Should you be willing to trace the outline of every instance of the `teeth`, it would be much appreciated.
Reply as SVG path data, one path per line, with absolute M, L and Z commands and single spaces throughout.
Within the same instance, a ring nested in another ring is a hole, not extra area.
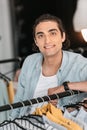
M 52 46 L 45 46 L 45 48 L 48 48 L 46 49 L 51 48 L 54 46 L 50 45 Z

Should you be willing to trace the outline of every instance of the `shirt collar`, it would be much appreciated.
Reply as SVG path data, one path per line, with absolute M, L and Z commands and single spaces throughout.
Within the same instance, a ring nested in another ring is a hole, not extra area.
M 67 67 L 69 56 L 68 58 L 68 53 L 65 52 L 67 51 L 63 51 L 63 55 L 61 67 L 58 69 L 61 71 L 66 68 L 66 65 Z

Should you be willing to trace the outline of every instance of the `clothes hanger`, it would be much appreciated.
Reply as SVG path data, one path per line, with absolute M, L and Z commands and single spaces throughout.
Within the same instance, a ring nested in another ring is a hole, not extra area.
M 3 129 L 4 130 L 4 127 L 6 128 L 6 124 L 7 125 L 9 125 L 7 127 L 12 128 L 13 127 L 14 127 L 13 124 L 17 126 L 19 128 L 23 130 L 27 130 L 27 128 L 25 128 L 26 126 L 25 127 L 21 125 L 23 124 L 21 123 L 20 125 L 20 120 L 22 122 L 22 121 L 26 122 L 26 120 L 29 124 L 29 127 L 31 123 L 32 127 L 31 125 L 32 129 L 31 127 L 30 130 L 33 130 L 33 128 L 38 129 L 38 128 L 42 130 L 46 130 L 44 128 L 44 124 L 41 120 L 41 116 L 37 115 L 39 116 L 33 115 L 29 115 L 27 116 L 23 116 L 19 118 L 15 118 L 14 120 L 6 120 L 0 124 L 0 128 L 1 126 Z M 36 123 L 33 122 L 36 120 Z M 38 124 L 39 122 L 39 126 Z M 41 124 L 41 125 L 40 126 L 40 124 Z M 12 124 L 12 127 L 11 126 Z M 41 126 L 42 126 L 42 127 L 41 128 Z M 10 128 L 10 130 L 11 130 L 11 129 Z M 14 129 L 14 130 L 15 130 L 16 129 Z
M 68 108 L 72 107 L 73 108 L 79 109 L 81 106 L 85 108 L 86 110 L 87 108 L 85 105 L 86 104 L 87 106 L 87 99 L 81 102 L 78 102 L 74 104 L 71 103 L 71 104 L 63 106 L 63 107 Z
M 11 79 L 5 75 L 0 72 L 0 78 L 4 80 L 7 84 L 8 87 L 9 81 L 11 81 Z
M 17 108 L 26 106 L 30 106 L 34 104 L 43 102 L 43 103 L 50 100 L 59 99 L 63 97 L 64 97 L 76 94 L 78 94 L 78 91 L 73 91 L 73 93 L 71 94 L 71 91 L 66 91 L 68 92 L 64 92 L 60 93 L 47 96 L 39 97 L 28 100 L 25 100 L 23 101 L 10 104 L 5 104 L 7 105 L 0 106 L 0 112 L 12 109 L 16 109 Z
M 11 79 L 5 75 L 1 73 L 0 74 L 0 78 L 4 80 L 6 84 L 8 93 L 9 101 L 11 104 L 13 102 L 14 98 L 14 92 L 13 83 Z
M 38 115 L 29 114 L 28 116 L 23 116 L 21 118 L 15 118 L 19 120 L 21 119 L 21 120 L 28 121 L 31 125 L 33 125 L 35 128 L 38 128 L 42 130 L 46 130 L 44 129 L 44 124 L 43 121 L 40 120 L 42 119 L 42 116 Z M 36 121 L 36 123 L 33 122 Z M 39 126 L 38 123 L 39 123 Z M 42 125 L 40 126 L 40 125 Z M 41 127 L 41 126 L 43 126 Z
M 16 120 L 6 120 L 4 121 L 1 123 L 0 122 L 0 127 L 5 127 L 3 126 L 9 125 L 9 129 L 11 124 L 11 123 L 22 129 L 23 130 L 27 130 L 21 126 L 16 122 L 14 121 Z

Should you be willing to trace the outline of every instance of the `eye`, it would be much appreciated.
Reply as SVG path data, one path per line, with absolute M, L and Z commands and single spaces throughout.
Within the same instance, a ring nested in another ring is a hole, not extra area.
M 52 35 L 56 35 L 58 33 L 56 31 L 52 31 L 51 34 Z
M 38 34 L 40 35 L 37 35 L 38 40 L 39 39 L 43 38 L 43 34 Z

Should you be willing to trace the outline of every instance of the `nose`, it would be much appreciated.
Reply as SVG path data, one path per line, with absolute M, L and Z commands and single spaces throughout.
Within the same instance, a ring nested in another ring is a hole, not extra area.
M 47 34 L 45 37 L 45 42 L 48 43 L 50 42 L 50 38 Z

